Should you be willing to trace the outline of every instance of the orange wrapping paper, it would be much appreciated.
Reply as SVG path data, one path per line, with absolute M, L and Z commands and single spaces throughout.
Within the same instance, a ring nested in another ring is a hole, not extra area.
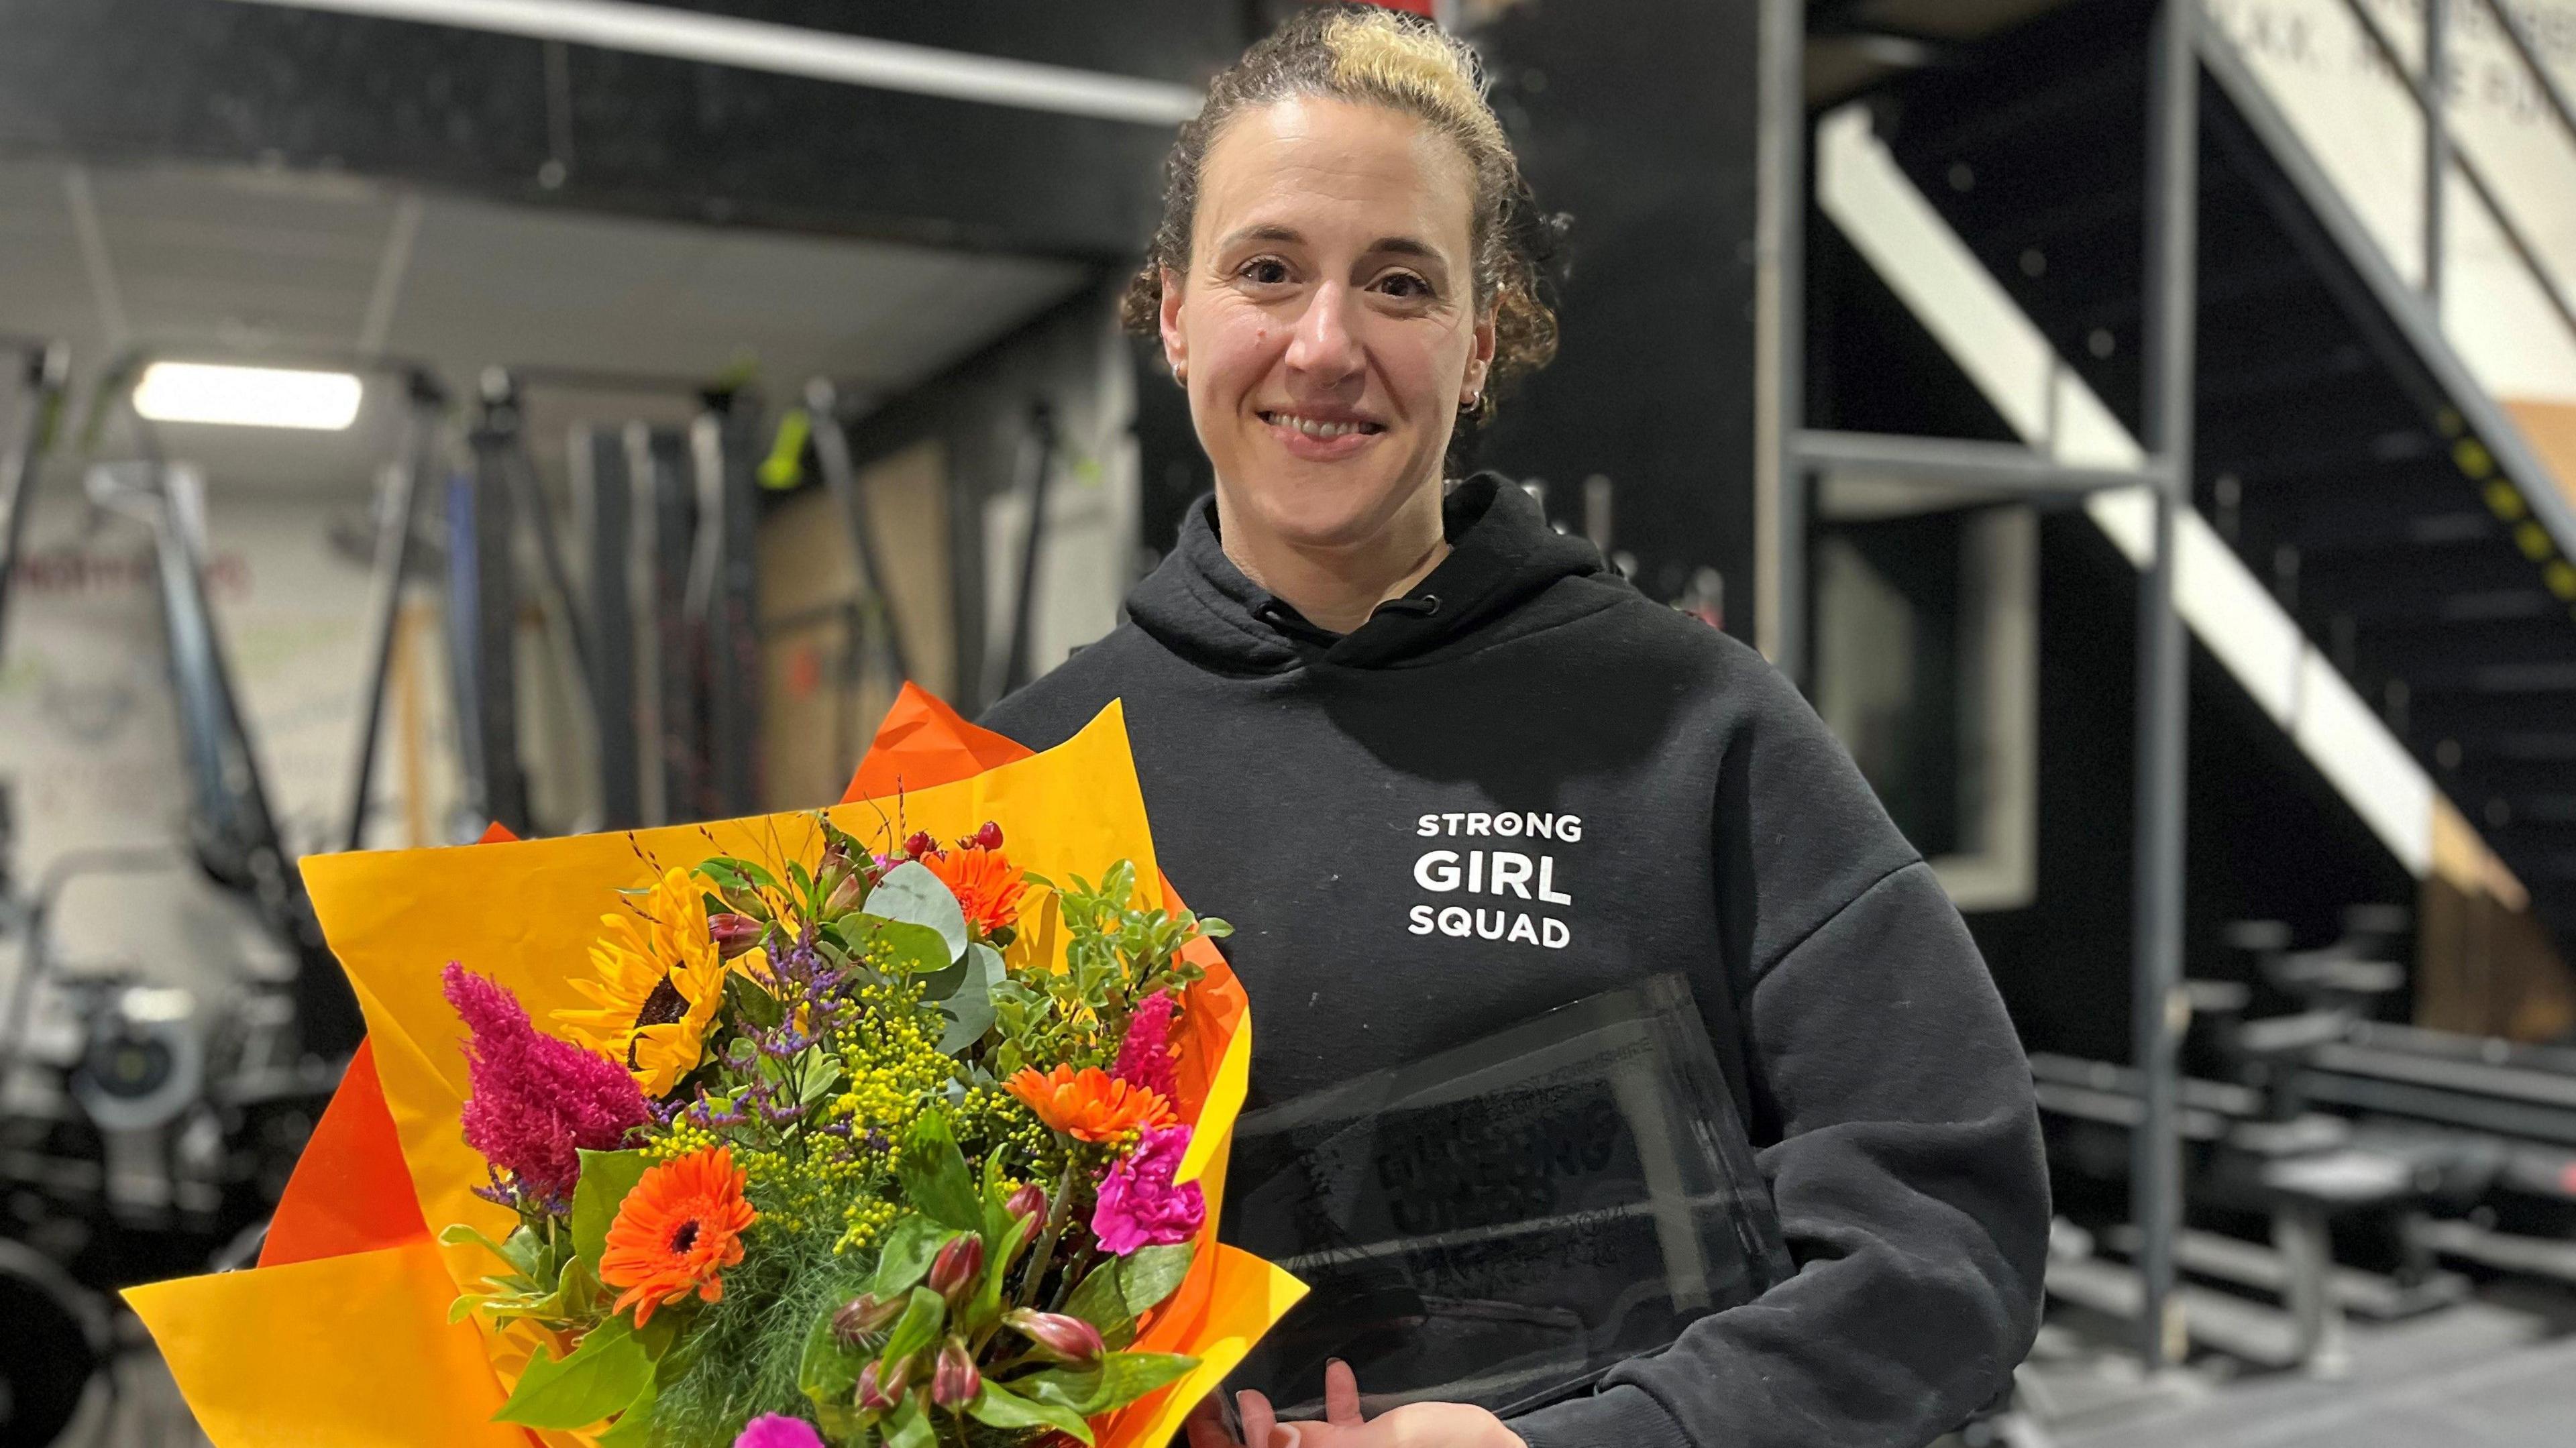
M 430 1226 L 467 1221 L 499 1236 L 512 1215 L 470 1194 L 485 1174 L 457 1125 L 467 1089 L 459 1023 L 442 999 L 437 973 L 452 958 L 513 988 L 539 1022 L 578 1000 L 569 988 L 610 891 L 643 878 L 646 859 L 687 866 L 718 852 L 758 854 L 801 843 L 814 828 L 803 815 L 517 843 L 498 830 L 474 847 L 329 855 L 304 862 L 317 914 L 361 1001 L 370 1031 L 288 1186 L 256 1270 L 138 1287 L 125 1295 L 161 1346 L 177 1381 L 217 1448 L 578 1445 L 586 1435 L 536 1432 L 490 1421 L 529 1353 L 526 1339 L 445 1318 L 455 1291 L 490 1270 L 479 1249 L 441 1247 Z M 1117 858 L 1131 859 L 1172 909 L 1181 903 L 1157 868 L 1118 705 L 1060 748 L 1037 754 L 967 723 L 930 696 L 907 685 L 832 818 L 861 839 L 925 829 L 945 839 L 1003 820 L 1016 862 L 1038 874 L 1094 877 Z M 1190 1276 L 1146 1326 L 1135 1347 L 1200 1357 L 1193 1374 L 1099 1422 L 1101 1448 L 1156 1448 L 1306 1289 L 1285 1271 L 1216 1242 L 1225 1155 L 1249 1074 L 1250 1026 L 1242 987 L 1211 944 L 1196 943 L 1190 955 L 1208 974 L 1190 994 L 1179 1065 L 1182 1116 L 1197 1127 L 1182 1177 L 1200 1179 L 1210 1206 Z M 1062 961 L 1048 896 L 1032 890 L 1014 963 Z

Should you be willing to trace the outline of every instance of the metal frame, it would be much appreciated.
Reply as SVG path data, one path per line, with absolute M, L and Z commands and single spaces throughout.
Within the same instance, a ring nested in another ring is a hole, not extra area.
M 1757 493 L 1764 539 L 1761 638 L 1775 665 L 1803 686 L 1810 674 L 1807 559 L 1811 520 L 1810 480 L 1823 471 L 1859 469 L 1950 485 L 1967 483 L 2036 501 L 2071 500 L 2111 488 L 2144 487 L 2154 499 L 2156 553 L 2140 574 L 2133 979 L 2135 1064 L 2144 1079 L 2143 1120 L 2133 1139 L 2132 1216 L 2141 1233 L 2139 1353 L 2150 1371 L 2177 1361 L 2184 1345 L 2175 1281 L 2182 1167 L 2178 1041 L 2188 1015 L 2182 992 L 2184 768 L 2188 694 L 2188 643 L 2174 601 L 2174 517 L 2190 501 L 2198 217 L 2199 0 L 2162 0 L 2155 19 L 2147 114 L 2147 466 L 2134 470 L 2067 465 L 2027 447 L 1971 441 L 1814 431 L 1805 428 L 1803 295 L 1808 117 L 1801 79 L 1807 7 L 1799 0 L 1766 0 L 1763 45 L 1763 132 L 1757 227 L 1761 377 L 1757 407 Z
M 9 338 L 6 343 L 19 353 L 23 416 L 8 453 L 0 456 L 0 656 L 5 656 L 7 610 L 10 590 L 23 549 L 31 498 L 42 461 L 52 445 L 68 385 L 69 353 L 60 343 Z

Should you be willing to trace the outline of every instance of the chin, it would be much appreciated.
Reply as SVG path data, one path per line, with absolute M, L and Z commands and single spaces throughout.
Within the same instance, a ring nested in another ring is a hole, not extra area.
M 1308 548 L 1332 548 L 1362 543 L 1383 529 L 1412 489 L 1373 468 L 1362 474 L 1309 466 L 1267 470 L 1241 488 L 1242 501 L 1258 514 L 1265 529 L 1284 541 Z

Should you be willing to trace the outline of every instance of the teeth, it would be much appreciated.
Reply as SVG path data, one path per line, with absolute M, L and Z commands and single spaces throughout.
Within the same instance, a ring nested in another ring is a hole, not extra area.
M 1310 437 L 1333 438 L 1366 430 L 1368 425 L 1358 422 L 1328 422 L 1285 413 L 1270 414 L 1270 420 L 1276 424 L 1288 427 Z

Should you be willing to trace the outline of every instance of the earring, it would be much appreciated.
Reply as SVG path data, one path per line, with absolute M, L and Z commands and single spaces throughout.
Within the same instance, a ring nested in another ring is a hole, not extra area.
M 1186 364 L 1175 364 L 1172 368 L 1172 374 L 1177 384 L 1186 388 L 1187 382 Z

